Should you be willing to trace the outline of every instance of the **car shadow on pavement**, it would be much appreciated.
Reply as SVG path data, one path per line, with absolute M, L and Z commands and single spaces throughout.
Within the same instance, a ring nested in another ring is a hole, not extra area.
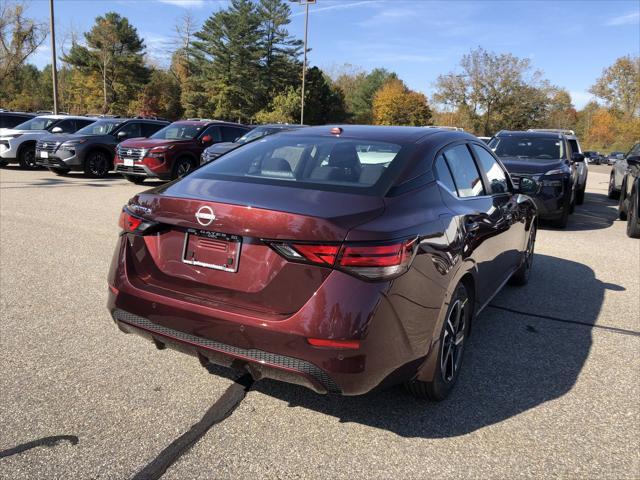
M 585 200 L 583 204 L 575 207 L 574 213 L 569 218 L 569 222 L 567 226 L 564 230 L 569 231 L 578 231 L 604 229 L 610 227 L 618 217 L 617 208 L 618 200 L 609 199 L 607 195 L 598 193 L 585 192 Z
M 463 435 L 500 422 L 562 396 L 571 390 L 588 356 L 592 341 L 592 329 L 595 325 L 607 290 L 625 290 L 620 286 L 603 283 L 596 278 L 592 269 L 582 264 L 549 256 L 536 254 L 530 283 L 523 288 L 507 287 L 477 319 L 470 337 L 459 382 L 448 399 L 439 403 L 417 400 L 398 387 L 357 397 L 322 396 L 297 386 L 266 380 L 254 383 L 254 390 L 287 401 L 289 406 L 311 409 L 337 418 L 346 423 L 354 422 L 391 431 L 403 437 L 441 438 Z M 510 313 L 504 308 L 512 308 L 538 316 Z M 565 323 L 561 320 L 578 321 L 582 324 Z M 619 334 L 614 327 L 608 334 Z

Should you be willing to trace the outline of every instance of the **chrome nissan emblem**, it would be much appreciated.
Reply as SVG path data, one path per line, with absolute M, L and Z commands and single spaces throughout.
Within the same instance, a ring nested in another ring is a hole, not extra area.
M 133 153 L 131 149 L 128 149 L 127 151 L 127 155 L 132 155 L 132 153 Z
M 45 143 L 43 144 L 43 148 L 45 148 L 49 145 L 46 143 Z
M 195 215 L 196 219 L 201 225 L 206 226 L 210 225 L 216 218 L 215 214 L 211 208 L 207 206 L 201 206 L 197 211 Z

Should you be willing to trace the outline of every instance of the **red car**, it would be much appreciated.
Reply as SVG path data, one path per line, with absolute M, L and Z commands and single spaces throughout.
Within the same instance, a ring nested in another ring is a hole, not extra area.
M 183 176 L 199 165 L 202 151 L 209 146 L 219 142 L 229 142 L 249 131 L 250 127 L 234 123 L 211 120 L 193 120 L 177 121 L 160 130 L 147 139 L 132 139 L 124 141 L 118 145 L 114 162 L 116 172 L 121 174 L 128 180 L 134 183 L 141 183 L 147 178 L 155 178 L 165 180 L 170 180 Z
M 287 131 L 241 146 L 178 181 L 135 195 L 124 208 L 120 221 L 122 231 L 110 268 L 108 309 L 121 330 L 148 338 L 161 350 L 167 345 L 198 357 L 204 365 L 211 363 L 249 371 L 255 379 L 266 377 L 303 385 L 319 393 L 363 394 L 377 387 L 404 382 L 415 395 L 438 400 L 446 397 L 458 378 L 467 337 L 474 318 L 507 281 L 525 285 L 532 265 L 537 221 L 535 203 L 523 193 L 538 189 L 532 181 L 522 181 L 517 191 L 503 165 L 480 139 L 463 132 L 413 127 L 323 126 Z

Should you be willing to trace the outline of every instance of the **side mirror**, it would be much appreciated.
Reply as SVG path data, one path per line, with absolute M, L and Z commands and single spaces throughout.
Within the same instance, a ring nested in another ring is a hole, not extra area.
M 571 157 L 572 161 L 577 162 L 583 162 L 585 161 L 585 157 L 582 153 L 574 152 Z
M 51 131 L 51 133 L 58 134 L 63 132 L 63 129 L 60 127 L 54 127 Z
M 118 140 L 122 140 L 126 138 L 127 137 L 127 133 L 125 131 L 121 131 L 117 133 L 117 138 Z
M 531 194 L 535 193 L 538 189 L 538 183 L 534 180 L 530 178 L 524 177 L 520 179 L 519 185 L 517 189 L 518 192 L 524 194 Z
M 211 143 L 212 139 L 213 138 L 209 135 L 204 135 L 201 140 L 202 145 L 203 144 L 206 144 Z
M 628 165 L 636 166 L 640 166 L 640 156 L 636 155 L 632 155 L 634 156 L 628 156 L 626 160 Z

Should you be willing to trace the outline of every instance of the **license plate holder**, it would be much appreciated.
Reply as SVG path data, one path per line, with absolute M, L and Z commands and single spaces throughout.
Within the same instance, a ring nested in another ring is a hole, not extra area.
M 40 151 L 40 158 L 48 158 L 48 152 L 46 151 Z
M 242 237 L 234 235 L 195 229 L 188 229 L 185 233 L 184 244 L 182 256 L 182 262 L 191 265 L 234 273 L 238 271 L 239 260 L 242 244 Z
M 124 160 L 123 158 L 124 164 L 125 166 L 132 167 L 134 166 L 134 159 L 129 158 L 125 158 Z

